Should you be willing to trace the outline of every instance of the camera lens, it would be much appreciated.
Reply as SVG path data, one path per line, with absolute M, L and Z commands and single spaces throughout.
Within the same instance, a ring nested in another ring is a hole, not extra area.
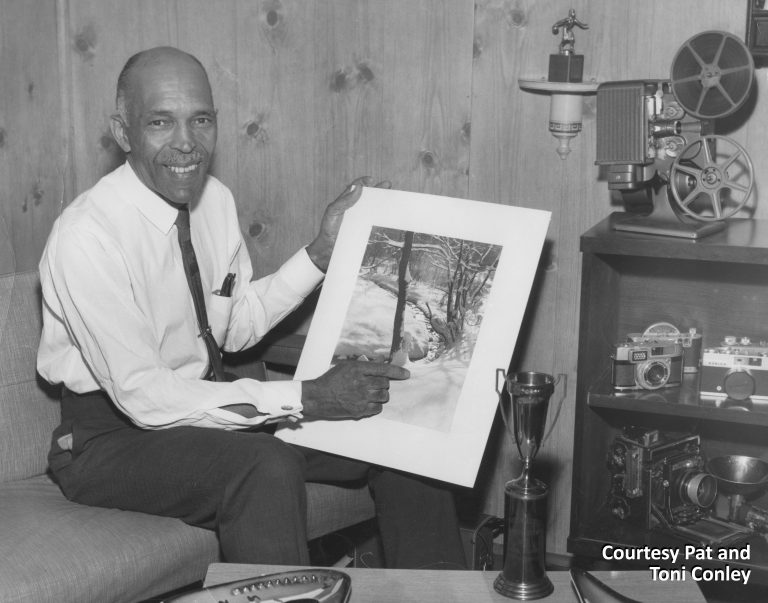
M 729 398 L 736 400 L 747 400 L 755 393 L 756 389 L 755 379 L 748 371 L 738 370 L 728 372 L 724 379 L 724 389 Z
M 680 498 L 685 502 L 691 503 L 703 508 L 709 507 L 715 500 L 717 493 L 717 479 L 709 473 L 701 473 L 687 473 L 680 481 Z
M 669 370 L 669 362 L 666 360 L 653 360 L 638 365 L 636 375 L 638 384 L 645 389 L 653 390 L 663 387 L 668 381 L 670 373 Z

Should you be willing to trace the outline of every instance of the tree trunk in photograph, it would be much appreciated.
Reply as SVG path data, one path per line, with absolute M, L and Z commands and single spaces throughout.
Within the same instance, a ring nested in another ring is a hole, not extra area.
M 390 361 L 395 362 L 396 355 L 406 361 L 408 350 L 404 348 L 404 317 L 406 305 L 407 294 L 407 290 L 410 279 L 410 274 L 408 268 L 414 236 L 414 232 L 407 230 L 404 234 L 403 246 L 398 267 L 398 289 L 394 320 L 392 344 L 390 354 Z M 397 364 L 405 364 L 403 362 Z

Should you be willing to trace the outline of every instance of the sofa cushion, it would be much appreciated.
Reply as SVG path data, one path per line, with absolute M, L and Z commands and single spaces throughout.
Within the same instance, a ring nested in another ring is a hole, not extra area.
M 213 532 L 188 526 L 179 520 L 117 510 L 85 506 L 70 502 L 61 493 L 57 485 L 44 476 L 0 484 L 0 560 L 0 597 L 2 601 L 112 602 L 138 601 L 195 582 L 203 577 L 209 563 L 219 560 L 217 540 Z
M 42 326 L 41 296 L 37 271 L 19 273 L 0 276 L 0 482 L 41 474 L 45 472 L 51 433 L 59 421 L 58 389 L 47 385 L 36 373 L 36 354 Z
M 0 484 L 0 599 L 4 602 L 49 601 L 80 603 L 104 603 L 143 600 L 203 579 L 209 563 L 220 560 L 217 539 L 212 531 L 191 527 L 178 520 L 119 510 L 85 506 L 67 500 L 54 482 L 44 475 Z M 310 539 L 365 520 L 372 516 L 372 502 L 366 487 L 350 489 L 318 484 L 308 484 L 308 522 Z

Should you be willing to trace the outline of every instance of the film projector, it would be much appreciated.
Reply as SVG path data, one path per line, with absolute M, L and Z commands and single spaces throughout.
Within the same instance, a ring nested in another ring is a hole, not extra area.
M 697 239 L 725 228 L 725 221 L 744 207 L 752 195 L 754 180 L 753 165 L 745 149 L 737 142 L 727 137 L 715 134 L 715 120 L 731 115 L 743 105 L 751 93 L 754 77 L 753 55 L 739 38 L 727 32 L 707 31 L 688 39 L 675 54 L 668 80 L 638 80 L 601 83 L 597 91 L 596 129 L 597 145 L 596 163 L 604 172 L 613 201 L 624 205 L 626 213 L 617 215 L 613 227 L 618 230 Z

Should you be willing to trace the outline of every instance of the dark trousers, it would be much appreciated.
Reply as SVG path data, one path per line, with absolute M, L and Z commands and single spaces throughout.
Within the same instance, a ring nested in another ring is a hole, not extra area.
M 190 426 L 148 431 L 135 427 L 113 405 L 102 391 L 76 395 L 65 388 L 62 398 L 62 424 L 54 431 L 49 459 L 50 468 L 67 498 L 83 504 L 122 509 L 178 518 L 189 524 L 217 531 L 223 557 L 227 562 L 308 565 L 305 482 L 320 482 L 354 486 L 368 481 L 375 504 L 385 563 L 390 567 L 411 568 L 428 567 L 454 569 L 465 567 L 452 493 L 440 484 L 427 479 L 288 444 L 264 431 L 228 431 Z M 72 434 L 71 450 L 59 445 L 60 437 Z

